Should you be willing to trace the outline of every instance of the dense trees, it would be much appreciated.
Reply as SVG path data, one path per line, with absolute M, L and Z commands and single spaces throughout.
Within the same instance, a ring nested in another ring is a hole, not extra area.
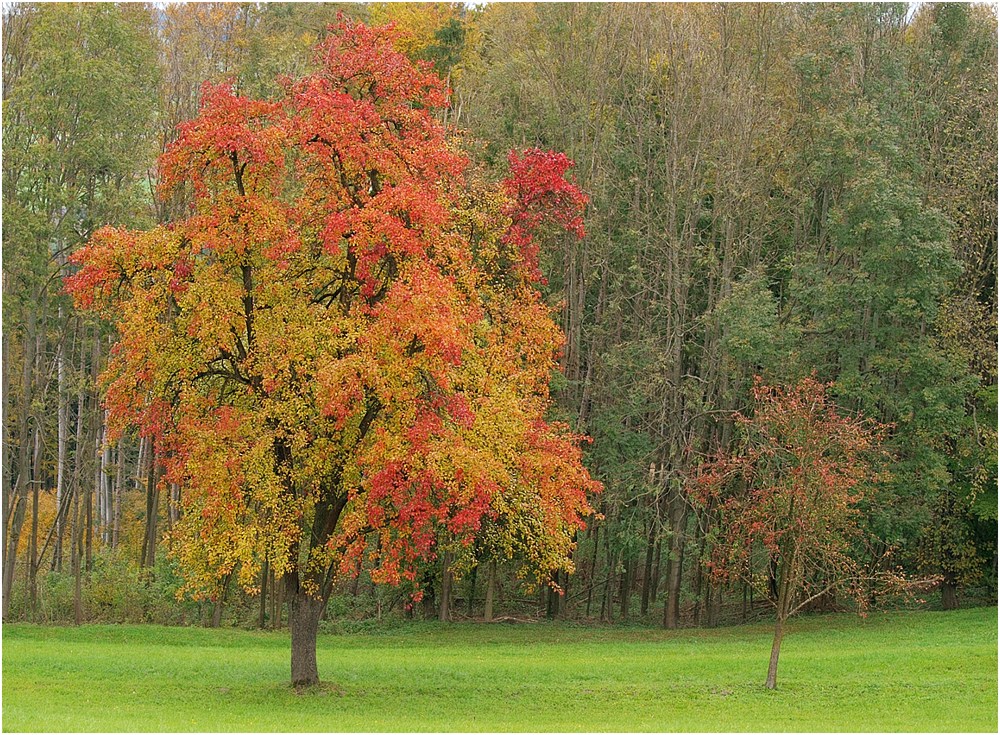
M 590 198 L 584 239 L 563 230 L 538 249 L 538 285 L 566 337 L 553 387 L 552 415 L 592 438 L 584 460 L 604 486 L 595 517 L 571 554 L 578 574 L 551 580 L 567 593 L 526 598 L 515 582 L 519 566 L 505 561 L 514 528 L 497 521 L 449 559 L 419 564 L 416 579 L 435 615 L 492 614 L 547 612 L 612 620 L 640 614 L 673 626 L 750 617 L 770 605 L 753 586 L 708 574 L 723 511 L 717 503 L 691 504 L 683 488 L 707 458 L 738 449 L 734 412 L 750 413 L 754 375 L 774 386 L 792 386 L 815 371 L 840 411 L 885 423 L 890 473 L 858 508 L 869 546 L 855 551 L 857 563 L 872 564 L 888 551 L 909 572 L 943 577 L 941 603 L 955 607 L 965 594 L 993 598 L 996 592 L 996 150 L 996 15 L 991 7 L 960 4 L 685 5 L 497 4 L 475 9 L 445 4 L 345 6 L 350 17 L 398 23 L 397 50 L 432 65 L 449 87 L 451 107 L 432 114 L 448 127 L 447 146 L 475 160 L 457 218 L 492 248 L 507 212 L 494 183 L 508 175 L 508 149 L 556 148 L 577 162 L 576 180 Z M 195 191 L 179 185 L 166 200 L 151 196 L 162 172 L 153 161 L 177 137 L 176 124 L 196 116 L 202 82 L 233 82 L 236 94 L 271 103 L 285 95 L 278 76 L 299 78 L 320 68 L 310 50 L 336 19 L 339 7 L 321 4 L 206 4 L 189 7 L 17 5 L 4 11 L 4 615 L 67 615 L 45 607 L 65 592 L 78 560 L 80 617 L 96 612 L 87 574 L 132 577 L 128 565 L 146 561 L 147 595 L 179 585 L 162 550 L 162 532 L 183 533 L 182 495 L 150 460 L 158 451 L 149 439 L 127 432 L 115 443 L 105 442 L 106 420 L 93 379 L 120 335 L 72 307 L 54 284 L 68 256 L 103 222 L 135 228 L 189 216 Z M 358 580 L 337 585 L 331 605 L 361 614 L 400 609 L 408 599 L 371 586 L 374 559 L 357 559 Z M 250 605 L 235 589 L 227 599 L 242 618 L 279 623 L 283 591 L 271 566 L 254 571 L 266 603 Z M 216 578 L 210 597 L 222 601 L 229 581 Z M 812 604 L 835 606 L 849 601 L 823 596 Z M 74 79 L 89 78 L 90 97 Z

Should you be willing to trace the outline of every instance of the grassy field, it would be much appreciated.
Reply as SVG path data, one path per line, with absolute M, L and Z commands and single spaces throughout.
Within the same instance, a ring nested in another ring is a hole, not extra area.
M 980 608 L 949 613 L 932 612 L 881 614 L 863 620 L 846 615 L 795 619 L 783 646 L 777 692 L 763 688 L 771 638 L 768 626 L 669 632 L 645 629 L 585 628 L 562 624 L 486 625 L 417 623 L 371 633 L 321 636 L 318 655 L 321 674 L 328 683 L 318 690 L 299 695 L 288 686 L 288 634 L 143 626 L 93 626 L 66 628 L 7 625 L 3 627 L 3 731 L 11 731 L 683 731 L 997 731 L 997 608 Z

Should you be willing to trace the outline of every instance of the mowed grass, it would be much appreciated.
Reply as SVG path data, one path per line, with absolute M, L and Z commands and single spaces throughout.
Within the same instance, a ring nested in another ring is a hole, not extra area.
M 782 650 L 777 692 L 763 688 L 771 640 L 769 625 L 678 631 L 581 627 L 547 623 L 508 625 L 414 623 L 376 633 L 320 636 L 318 658 L 324 687 L 298 694 L 288 684 L 288 634 L 143 626 L 86 626 L 78 628 L 7 625 L 3 627 L 3 731 L 986 731 L 997 732 L 997 608 L 959 611 L 878 614 L 865 619 L 842 615 L 794 619 Z

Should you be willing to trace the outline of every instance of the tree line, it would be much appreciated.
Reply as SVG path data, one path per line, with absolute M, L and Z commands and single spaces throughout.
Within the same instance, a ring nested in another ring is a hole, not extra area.
M 3 326 L 4 620 L 149 619 L 220 624 L 225 611 L 244 624 L 281 625 L 284 590 L 272 570 L 262 569 L 259 598 L 247 597 L 228 577 L 205 604 L 172 599 L 181 582 L 163 540 L 180 526 L 180 485 L 164 477 L 150 440 L 128 432 L 112 443 L 99 378 L 119 338 L 108 323 L 75 309 L 62 288 L 72 255 L 104 224 L 143 229 L 186 216 L 194 193 L 179 186 L 161 198 L 158 159 L 176 138 L 178 124 L 196 116 L 204 82 L 231 81 L 237 93 L 267 99 L 280 94 L 280 77 L 300 78 L 318 64 L 311 51 L 340 12 L 372 24 L 393 21 L 404 32 L 399 50 L 433 68 L 450 86 L 450 105 L 438 115 L 486 173 L 502 169 L 508 149 L 537 147 L 565 151 L 590 202 L 582 241 L 568 232 L 538 254 L 543 292 L 566 337 L 552 387 L 556 417 L 590 438 L 584 462 L 605 489 L 590 500 L 598 512 L 576 538 L 573 575 L 557 571 L 552 586 L 522 587 L 515 564 L 499 561 L 464 567 L 446 555 L 423 570 L 419 604 L 391 587 L 374 586 L 363 559 L 337 585 L 328 618 L 422 613 L 442 618 L 564 616 L 614 621 L 653 619 L 668 627 L 749 619 L 778 600 L 767 558 L 756 556 L 740 579 L 720 579 L 708 566 L 724 536 L 722 504 L 693 500 L 692 480 L 710 460 L 739 447 L 738 412 L 750 410 L 756 375 L 771 385 L 791 385 L 811 376 L 827 385 L 839 409 L 886 425 L 887 464 L 876 494 L 863 501 L 861 520 L 872 543 L 852 550 L 858 562 L 891 564 L 915 575 L 939 575 L 942 607 L 996 596 L 996 432 L 997 94 L 996 17 L 991 7 L 959 4 L 783 5 L 502 4 L 473 9 L 447 4 L 208 4 L 187 5 L 13 5 L 5 10 L 3 29 Z M 848 601 L 827 595 L 812 604 L 832 609 Z

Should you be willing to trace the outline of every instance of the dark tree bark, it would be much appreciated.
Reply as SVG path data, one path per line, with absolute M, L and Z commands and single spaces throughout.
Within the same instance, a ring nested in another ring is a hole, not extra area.
M 324 601 L 310 595 L 300 588 L 293 574 L 286 577 L 286 590 L 289 606 L 289 624 L 291 635 L 291 684 L 297 688 L 313 686 L 319 683 L 319 678 L 316 653 L 319 622 L 325 605 Z
M 484 621 L 491 622 L 493 618 L 494 599 L 496 583 L 496 566 L 495 562 L 491 561 L 489 567 L 486 596 L 484 610 Z
M 37 611 L 37 571 L 40 563 L 38 545 L 39 515 L 39 502 L 40 488 L 43 482 L 42 471 L 42 441 L 41 432 L 36 429 L 34 437 L 34 444 L 32 478 L 32 519 L 28 563 L 29 585 L 29 609 L 33 617 Z
M 687 518 L 687 508 L 682 499 L 676 499 L 669 512 L 671 525 L 670 547 L 666 571 L 667 579 L 663 626 L 668 629 L 674 629 L 679 626 L 680 616 L 680 594 L 681 590 L 685 539 L 684 529 Z
M 18 413 L 18 456 L 16 480 L 8 499 L 4 504 L 4 529 L 5 535 L 2 600 L 2 618 L 7 621 L 16 565 L 16 556 L 27 507 L 28 485 L 31 459 L 30 438 L 30 417 L 34 380 L 33 371 L 35 362 L 36 332 L 36 316 L 34 310 L 29 310 L 24 341 L 25 352 L 22 373 L 22 382 Z
M 593 525 L 593 545 L 591 561 L 589 572 L 590 576 L 588 584 L 586 610 L 586 616 L 589 618 L 591 614 L 592 597 L 597 578 L 597 564 L 600 535 L 600 525 L 595 521 Z
M 267 559 L 265 559 L 262 566 L 260 589 L 260 601 L 258 623 L 258 628 L 265 629 L 267 605 L 267 592 L 269 576 L 269 564 Z
M 155 563 L 158 505 L 159 467 L 156 462 L 155 455 L 155 442 L 151 437 L 150 442 L 149 461 L 147 473 L 146 502 L 146 517 L 144 537 L 141 561 L 141 566 L 145 568 L 152 568 Z
M 958 593 L 958 588 L 953 575 L 946 573 L 941 583 L 941 601 L 943 610 L 955 610 L 959 608 Z
M 620 595 L 620 617 L 623 622 L 629 620 L 630 608 L 630 603 L 634 564 L 632 560 L 625 561 L 621 582 Z
M 452 583 L 452 573 L 450 569 L 452 555 L 451 552 L 445 552 L 442 556 L 442 587 L 440 604 L 438 614 L 439 621 L 446 622 L 450 620 L 450 603 Z
M 467 605 L 467 615 L 471 618 L 474 612 L 474 605 L 475 599 L 478 564 L 477 564 L 472 567 L 470 578 L 470 586 Z

